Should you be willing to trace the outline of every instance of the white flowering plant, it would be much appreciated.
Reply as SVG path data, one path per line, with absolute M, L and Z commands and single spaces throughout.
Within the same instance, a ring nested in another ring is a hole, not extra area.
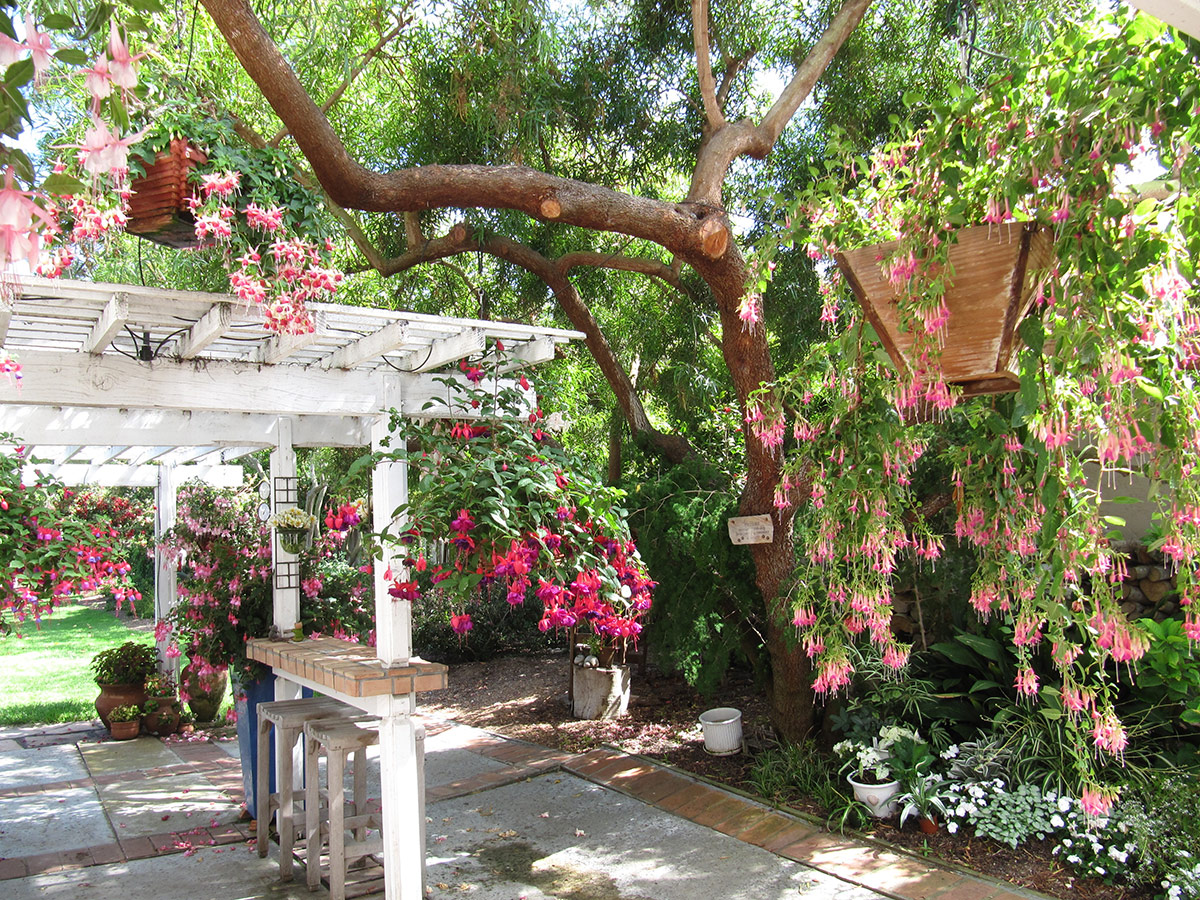
M 927 746 L 917 731 L 904 725 L 891 724 L 881 726 L 877 735 L 871 738 L 869 743 L 861 740 L 847 739 L 834 745 L 833 751 L 843 762 L 841 771 L 846 772 L 857 782 L 870 784 L 881 784 L 893 781 L 906 756 L 910 757 L 914 755 L 911 751 L 912 746 Z M 909 751 L 902 757 L 899 752 L 903 747 Z

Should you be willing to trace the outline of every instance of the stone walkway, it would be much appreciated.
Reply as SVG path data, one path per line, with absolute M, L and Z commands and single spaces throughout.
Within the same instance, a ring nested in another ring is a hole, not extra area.
M 762 898 L 802 896 L 834 900 L 1012 900 L 1040 896 L 855 838 L 843 836 L 653 762 L 607 748 L 569 755 L 458 724 L 427 720 L 428 878 L 432 895 L 492 898 L 573 896 L 670 900 L 703 896 Z M 13 900 L 56 893 L 82 900 L 111 896 L 79 887 L 99 884 L 119 863 L 205 855 L 207 866 L 255 866 L 253 823 L 241 819 L 242 779 L 233 739 L 108 741 L 94 724 L 30 729 L 0 729 L 0 880 L 0 895 Z M 281 896 L 278 885 L 262 893 L 235 896 Z M 368 790 L 378 797 L 378 777 Z

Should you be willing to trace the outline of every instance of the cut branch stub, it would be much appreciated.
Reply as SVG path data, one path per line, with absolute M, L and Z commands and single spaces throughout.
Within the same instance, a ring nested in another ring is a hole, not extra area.
M 1018 390 L 1019 382 L 1009 367 L 1018 344 L 1017 325 L 1031 307 L 1036 280 L 1034 273 L 1047 270 L 1054 247 L 1050 233 L 1027 224 L 973 226 L 960 230 L 948 254 L 954 276 L 948 282 L 943 299 L 950 316 L 943 332 L 942 369 L 946 382 L 962 386 L 964 395 L 994 394 Z M 840 253 L 835 258 L 894 364 L 902 371 L 910 371 L 913 334 L 901 330 L 897 292 L 881 265 L 896 251 L 896 241 Z
M 562 206 L 554 196 L 548 196 L 542 200 L 539 206 L 540 214 L 547 219 L 556 219 L 562 214 Z
M 699 234 L 703 253 L 711 259 L 719 259 L 726 251 L 729 245 L 729 230 L 722 217 L 715 216 L 705 220 L 700 227 Z

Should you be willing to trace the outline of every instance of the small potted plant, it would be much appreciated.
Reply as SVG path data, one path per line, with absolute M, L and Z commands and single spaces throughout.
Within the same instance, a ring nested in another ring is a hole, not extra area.
M 303 550 L 307 539 L 317 522 L 316 516 L 299 507 L 294 506 L 283 510 L 272 516 L 267 524 L 277 532 L 281 548 L 288 553 L 297 554 Z
M 139 708 L 133 705 L 123 705 L 113 708 L 109 713 L 109 727 L 111 736 L 115 740 L 127 740 L 135 738 L 139 735 L 141 726 L 141 718 Z
M 181 705 L 178 698 L 177 688 L 173 677 L 168 674 L 154 674 L 147 679 L 145 685 L 147 697 L 142 707 L 147 732 L 160 736 L 165 736 L 175 733 L 178 729 L 181 713 Z
M 193 734 L 195 730 L 196 718 L 194 714 L 185 709 L 180 712 L 179 716 L 178 733 L 182 735 L 188 735 Z
M 92 659 L 91 668 L 100 693 L 95 702 L 98 714 L 105 726 L 109 728 L 111 711 L 119 706 L 140 706 L 146 699 L 145 680 L 157 670 L 157 655 L 153 646 L 129 640 L 120 646 L 102 651 Z
M 896 813 L 897 797 L 901 789 L 901 780 L 895 775 L 899 764 L 893 750 L 898 743 L 911 741 L 916 746 L 924 743 L 916 731 L 903 725 L 883 725 L 869 743 L 859 740 L 850 739 L 837 743 L 832 750 L 844 760 L 842 771 L 847 772 L 847 778 L 856 799 L 864 804 L 875 818 L 888 818 Z
M 946 816 L 947 780 L 935 772 L 922 775 L 918 775 L 912 780 L 906 783 L 906 790 L 897 797 L 897 803 L 900 808 L 900 827 L 911 817 L 916 817 L 919 829 L 926 834 L 934 834 L 939 830 L 939 821 Z

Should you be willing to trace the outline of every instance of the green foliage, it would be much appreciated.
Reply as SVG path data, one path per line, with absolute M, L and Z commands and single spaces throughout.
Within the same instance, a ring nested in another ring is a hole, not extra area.
M 973 826 L 977 836 L 990 838 L 1014 848 L 1033 837 L 1043 839 L 1055 830 L 1054 817 L 1058 810 L 1059 796 L 1053 792 L 1045 793 L 1036 785 L 1021 783 L 1010 789 L 1003 781 L 977 782 L 953 785 L 948 792 L 946 807 L 957 819 Z
M 1174 718 L 1188 726 L 1200 726 L 1200 663 L 1180 621 L 1175 619 L 1166 619 L 1161 622 L 1144 619 L 1137 624 L 1150 638 L 1149 648 L 1139 664 L 1134 680 L 1136 687 L 1134 702 L 1140 705 L 1145 704 L 1168 727 Z
M 136 641 L 128 641 L 119 646 L 103 650 L 94 656 L 91 663 L 91 669 L 97 684 L 126 684 L 141 685 L 157 671 L 157 655 L 153 647 Z
M 124 705 L 114 708 L 109 714 L 109 722 L 129 722 L 138 720 L 142 712 L 134 705 Z
M 761 596 L 754 588 L 753 566 L 748 549 L 731 545 L 726 522 L 737 513 L 737 496 L 716 470 L 693 459 L 632 485 L 629 490 L 630 520 L 652 578 L 656 581 L 655 612 L 646 633 L 658 664 L 677 670 L 703 694 L 715 691 L 731 665 L 752 665 L 762 677 L 755 630 L 763 619 Z
M 1200 858 L 1200 831 L 1195 826 L 1196 809 L 1200 803 L 1200 782 L 1196 776 L 1162 772 L 1145 784 L 1131 786 L 1127 796 L 1122 797 L 1113 815 L 1122 824 L 1129 837 L 1139 848 L 1139 865 L 1134 874 L 1138 883 L 1157 885 L 1160 879 L 1173 874 L 1174 883 L 1189 883 L 1185 880 L 1190 871 L 1193 886 L 1197 873 L 1195 867 Z M 1182 894 L 1171 899 L 1196 895 Z
M 814 743 L 808 741 L 796 744 L 785 744 L 765 750 L 756 756 L 747 780 L 758 795 L 778 805 L 794 805 L 804 800 L 812 800 L 826 812 L 829 823 L 841 829 L 861 827 L 869 821 L 869 813 L 845 791 L 836 763 L 818 749 Z
M 503 592 L 494 586 L 486 589 L 496 594 L 471 607 L 474 627 L 467 638 L 455 634 L 450 627 L 450 617 L 459 610 L 460 604 L 448 595 L 437 592 L 428 593 L 415 603 L 413 609 L 413 652 L 425 659 L 446 663 L 485 661 L 504 654 L 545 652 L 562 644 L 561 638 L 551 631 L 541 633 L 536 626 L 544 613 L 539 603 L 527 602 L 512 607 L 504 601 Z

